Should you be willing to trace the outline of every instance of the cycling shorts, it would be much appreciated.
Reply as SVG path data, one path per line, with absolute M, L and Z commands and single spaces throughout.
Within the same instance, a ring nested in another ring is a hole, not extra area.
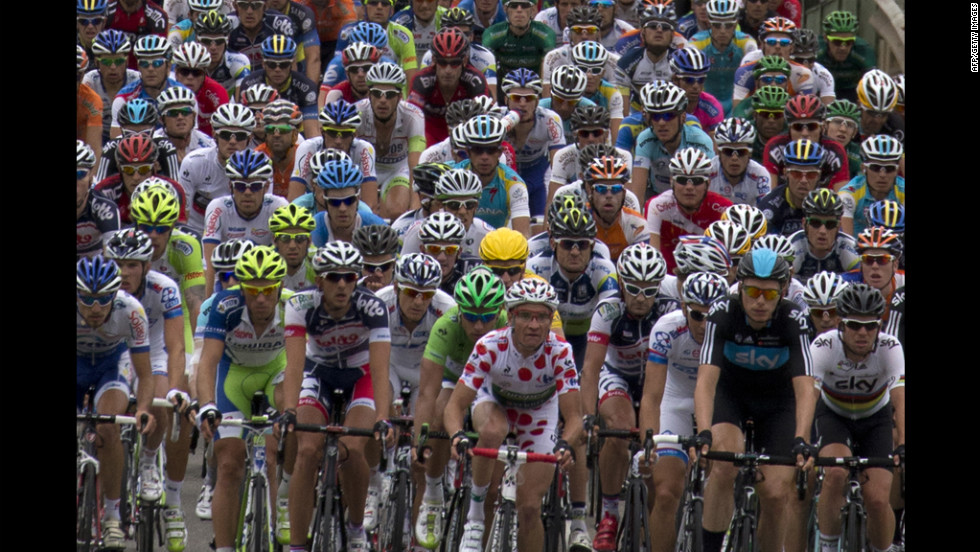
M 118 368 L 121 355 L 126 349 L 125 344 L 106 355 L 93 357 L 89 355 L 76 357 L 76 407 L 79 411 L 83 408 L 84 397 L 90 385 L 95 385 L 94 406 L 97 406 L 104 392 L 111 389 L 119 389 L 128 397 L 130 393 L 130 387 L 125 377 L 120 373 Z
M 375 411 L 371 374 L 367 366 L 359 368 L 350 368 L 342 370 L 331 369 L 307 359 L 304 368 L 304 378 L 302 384 L 298 406 L 311 406 L 319 410 L 326 420 L 330 421 L 334 389 L 340 389 L 344 391 L 344 400 L 348 403 L 344 413 L 357 406 L 365 406 Z
M 557 442 L 556 428 L 559 420 L 558 395 L 554 395 L 543 404 L 535 408 L 528 409 L 503 407 L 493 396 L 488 386 L 484 385 L 477 392 L 471 411 L 475 412 L 477 406 L 488 401 L 498 405 L 505 413 L 508 420 L 509 431 L 516 434 L 518 443 L 522 451 L 548 454 L 552 453 Z
M 640 402 L 642 395 L 642 382 L 640 377 L 627 377 L 619 373 L 609 369 L 607 364 L 603 364 L 600 370 L 598 387 L 599 391 L 599 405 L 601 406 L 603 402 L 612 397 L 620 397 L 630 402 L 631 407 L 634 402 Z
M 660 410 L 660 433 L 685 436 L 694 434 L 693 416 L 694 412 L 694 396 L 687 397 L 674 395 L 665 392 L 662 398 Z M 683 446 L 679 444 L 661 444 L 657 446 L 657 454 L 676 457 L 687 463 L 689 458 Z
M 790 455 L 795 430 L 795 394 L 789 381 L 783 388 L 766 389 L 754 392 L 744 389 L 734 389 L 725 383 L 725 378 L 720 378 L 717 384 L 712 424 L 729 423 L 742 429 L 744 419 L 753 418 L 755 427 L 755 451 L 763 451 L 772 455 Z
M 831 444 L 844 444 L 850 449 L 853 455 L 867 457 L 884 457 L 890 455 L 894 450 L 892 410 L 890 403 L 870 416 L 856 420 L 841 417 L 820 401 L 815 408 L 814 426 L 819 437 L 821 448 Z
M 217 369 L 215 396 L 215 403 L 221 413 L 222 419 L 245 419 L 249 417 L 247 413 L 256 414 L 262 413 L 251 413 L 251 401 L 255 391 L 263 391 L 271 407 L 275 408 L 274 388 L 284 380 L 286 360 L 284 349 L 276 358 L 266 365 L 254 367 L 246 367 L 232 363 L 224 356 Z M 245 430 L 238 427 L 228 426 L 220 426 L 216 438 L 226 438 L 245 439 Z

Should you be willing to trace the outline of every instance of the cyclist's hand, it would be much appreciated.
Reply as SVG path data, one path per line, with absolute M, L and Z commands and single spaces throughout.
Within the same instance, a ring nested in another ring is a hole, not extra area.
M 568 442 L 563 439 L 559 439 L 553 450 L 555 456 L 558 464 L 561 469 L 567 471 L 574 465 L 575 461 L 574 451 L 568 443 Z
M 796 457 L 797 466 L 802 469 L 807 470 L 813 468 L 814 460 L 812 457 L 812 448 L 805 440 L 802 436 L 797 436 L 794 440 L 791 454 Z
M 142 434 L 148 435 L 154 430 L 156 423 L 154 416 L 145 410 L 138 410 L 135 414 L 137 423 L 136 426 L 139 432 Z M 146 419 L 146 423 L 143 422 L 144 418 Z
M 197 423 L 202 435 L 207 439 L 212 439 L 216 427 L 221 418 L 221 414 L 214 403 L 208 403 L 200 408 L 197 415 Z
M 296 423 L 297 412 L 293 409 L 287 409 L 280 414 L 273 426 L 273 430 L 274 436 L 278 439 L 282 439 L 283 428 L 287 433 L 293 431 Z
M 705 429 L 700 432 L 697 436 L 696 441 L 696 446 L 700 447 L 702 455 L 707 454 L 712 444 L 712 433 L 710 429 Z
M 382 440 L 385 442 L 383 444 L 388 450 L 395 446 L 395 438 L 391 423 L 385 419 L 381 419 L 376 422 L 373 430 L 375 434 L 375 439 Z
M 905 460 L 905 444 L 903 443 L 897 447 L 893 452 L 893 459 L 896 466 L 904 466 Z
M 461 460 L 460 455 L 462 450 L 468 450 L 470 446 L 470 442 L 464 431 L 459 431 L 454 434 L 451 440 L 451 451 L 452 459 L 457 461 Z
M 184 391 L 174 388 L 169 391 L 166 397 L 167 400 L 173 404 L 178 406 L 178 411 L 183 414 L 187 412 L 191 404 L 190 396 Z
M 188 406 L 184 413 L 188 420 L 196 426 L 197 424 L 197 415 L 201 408 L 199 401 L 193 400 Z

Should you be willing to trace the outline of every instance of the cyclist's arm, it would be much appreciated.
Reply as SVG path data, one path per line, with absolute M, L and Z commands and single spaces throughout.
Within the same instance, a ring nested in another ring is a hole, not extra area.
M 295 411 L 297 407 L 303 378 L 303 369 L 306 358 L 305 352 L 306 344 L 306 338 L 305 334 L 295 337 L 287 337 L 285 341 L 286 359 L 287 359 L 283 384 L 283 411 L 291 409 Z M 388 386 L 388 379 L 383 381 Z
M 905 386 L 899 386 L 891 389 L 890 394 L 890 399 L 893 409 L 893 418 L 894 422 L 896 439 L 894 445 L 897 446 L 905 444 Z
M 638 153 L 634 155 L 634 165 L 632 175 L 632 179 L 629 184 L 629 188 L 636 196 L 640 200 L 642 205 L 644 200 L 649 176 L 649 169 L 645 167 L 640 167 L 636 165 L 636 161 Z
M 204 285 L 192 285 L 184 291 L 184 296 L 187 309 L 187 316 L 190 316 L 191 328 L 192 332 L 196 331 L 197 321 L 200 310 L 205 298 L 204 289 Z
M 167 361 L 169 385 L 170 389 L 185 389 L 183 382 L 185 371 L 185 346 L 184 319 L 183 314 L 164 319 L 164 337 L 166 350 L 168 357 Z
M 792 378 L 793 385 L 796 403 L 796 431 L 795 436 L 802 436 L 806 442 L 810 442 L 811 431 L 816 403 L 819 392 L 814 385 L 814 378 L 811 376 L 804 375 Z
M 136 404 L 137 415 L 149 412 L 150 406 L 154 396 L 154 386 L 152 383 L 152 369 L 149 351 L 143 352 L 135 352 L 130 350 L 131 363 L 138 381 L 145 383 L 137 387 L 137 406 Z
M 700 364 L 698 372 L 694 397 L 695 401 L 695 407 L 696 425 L 703 430 L 712 428 L 714 402 L 717 383 L 720 375 L 720 367 L 710 364 Z
M 287 200 L 291 202 L 295 201 L 298 198 L 306 194 L 307 192 L 306 186 L 300 181 L 293 179 L 289 181 L 287 196 Z
M 214 293 L 214 287 L 215 271 L 210 261 L 212 254 L 218 244 L 214 243 L 204 242 L 202 246 L 203 248 L 203 258 L 205 262 L 205 294 L 210 295 Z
M 660 433 L 660 412 L 667 374 L 667 366 L 661 363 L 648 360 L 646 364 L 645 373 L 639 416 L 639 426 L 642 435 L 648 429 L 653 429 L 655 434 Z
M 415 421 L 413 430 L 416 441 L 423 423 L 428 423 L 432 424 L 434 420 L 434 408 L 441 386 L 443 368 L 435 362 L 423 356 L 420 369 L 420 380 L 415 409 Z
M 306 60 L 306 76 L 314 83 L 320 82 L 322 75 L 320 72 L 321 67 L 320 58 L 320 44 L 318 43 L 314 45 L 308 44 L 304 45 Z
M 391 405 L 392 395 L 389 378 L 389 368 L 391 349 L 391 341 L 376 341 L 369 344 L 370 370 L 376 408 L 377 420 L 384 420 L 388 418 L 388 409 L 385 405 Z M 287 369 L 288 367 L 288 356 L 287 358 Z
M 444 414 L 444 423 L 447 433 L 451 436 L 463 429 L 463 423 L 465 412 L 472 404 L 476 396 L 476 391 L 464 384 L 461 379 L 455 386 Z
M 606 356 L 608 344 L 593 339 L 590 331 L 590 338 L 586 349 L 581 376 L 581 381 L 580 385 L 583 409 L 585 414 L 595 415 L 597 409 L 599 372 Z
M 571 390 L 558 396 L 559 410 L 564 420 L 564 428 L 561 438 L 574 447 L 584 444 L 582 401 L 580 396 L 577 390 Z
M 223 354 L 225 344 L 223 340 L 208 338 L 204 338 L 201 357 L 198 367 L 196 391 L 199 404 L 204 405 L 215 402 L 217 367 Z M 207 438 L 211 433 L 211 428 L 206 424 L 202 424 L 201 431 Z

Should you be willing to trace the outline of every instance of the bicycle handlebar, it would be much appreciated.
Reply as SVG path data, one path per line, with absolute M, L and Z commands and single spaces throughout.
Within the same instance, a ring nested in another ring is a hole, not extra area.
M 761 465 L 773 465 L 796 466 L 796 458 L 791 456 L 771 455 L 760 453 L 739 453 L 716 451 L 709 451 L 703 458 L 734 463 L 739 466 L 750 464 Z
M 510 447 L 504 446 L 499 449 L 485 448 L 480 448 L 476 447 L 470 449 L 473 455 L 500 460 L 503 462 L 513 461 L 518 464 L 525 463 L 544 462 L 553 464 L 557 463 L 557 457 L 553 454 L 548 454 L 528 452 L 513 451 Z
M 894 464 L 894 460 L 892 456 L 866 458 L 868 457 L 815 457 L 815 466 L 830 467 L 842 467 L 869 468 L 873 467 L 886 468 L 894 468 L 899 467 Z
M 300 431 L 318 433 L 324 433 L 344 435 L 360 437 L 373 437 L 374 433 L 373 428 L 367 429 L 333 425 L 301 424 L 294 424 L 294 431 Z
M 122 425 L 136 425 L 137 421 L 134 416 L 116 415 L 92 414 L 77 414 L 77 421 L 80 422 L 107 423 L 112 423 Z

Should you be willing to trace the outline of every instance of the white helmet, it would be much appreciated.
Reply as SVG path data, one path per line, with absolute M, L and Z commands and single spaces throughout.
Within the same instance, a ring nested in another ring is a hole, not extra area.
M 625 280 L 645 282 L 655 282 L 659 284 L 666 276 L 667 268 L 666 262 L 661 253 L 647 242 L 638 242 L 623 249 L 617 261 L 617 273 L 621 281 Z
M 542 280 L 534 278 L 527 278 L 516 281 L 507 291 L 504 300 L 508 312 L 518 306 L 525 304 L 542 304 L 546 306 L 553 312 L 558 308 L 559 304 L 557 293 L 553 287 L 548 283 Z
M 669 165 L 670 172 L 671 176 L 700 176 L 709 177 L 711 173 L 711 160 L 702 150 L 691 147 L 680 148 L 671 159 Z
M 802 295 L 804 301 L 811 307 L 828 307 L 835 306 L 837 298 L 843 290 L 848 284 L 839 274 L 828 271 L 822 271 L 815 274 L 807 280 Z
M 212 59 L 210 54 L 204 46 L 196 42 L 185 42 L 178 47 L 173 53 L 173 63 L 178 67 L 195 68 L 205 70 L 210 66 Z

